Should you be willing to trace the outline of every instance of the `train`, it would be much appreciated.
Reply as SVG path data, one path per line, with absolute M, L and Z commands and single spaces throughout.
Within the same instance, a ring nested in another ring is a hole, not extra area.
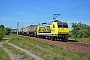
M 69 32 L 68 23 L 67 22 L 63 22 L 56 20 L 54 21 L 53 21 L 50 23 L 45 22 L 45 23 L 40 24 L 36 25 L 32 25 L 21 29 L 19 31 L 18 29 L 18 34 L 22 35 L 33 36 L 37 38 L 46 38 L 46 39 L 54 41 L 55 40 L 67 41 L 69 37 Z M 16 32 L 16 31 L 15 30 L 15 32 Z

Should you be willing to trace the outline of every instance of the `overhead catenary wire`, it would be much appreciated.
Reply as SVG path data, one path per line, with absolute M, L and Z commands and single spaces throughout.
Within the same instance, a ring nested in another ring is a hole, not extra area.
M 72 10 L 78 9 L 83 7 L 88 6 L 88 11 L 83 13 L 78 14 L 70 16 L 68 16 L 65 18 L 64 19 L 68 18 L 78 16 L 85 14 L 89 14 L 90 13 L 89 8 L 90 6 L 89 5 L 90 3 L 86 3 L 88 4 L 81 5 L 77 7 L 75 7 L 66 11 L 62 12 L 61 15 L 62 17 L 64 13 L 67 13 L 71 11 L 76 12 Z M 71 14 L 66 14 L 69 15 Z M 63 19 L 59 19 L 62 20 L 63 20 Z
M 88 5 L 90 4 L 89 2 L 88 4 L 86 4 L 76 7 L 73 8 L 63 12 L 61 12 L 61 14 L 64 13 L 77 9 Z
M 89 10 L 88 12 L 86 12 L 74 15 L 70 16 L 65 17 L 67 18 L 63 18 L 60 20 L 62 20 L 72 17 L 79 16 L 85 14 L 89 14 L 90 12 Z
M 53 17 L 53 14 L 57 14 L 54 12 L 58 12 L 56 11 L 62 8 L 63 8 L 68 5 L 71 4 L 72 4 L 76 1 L 78 0 L 73 0 L 75 1 L 71 1 L 67 4 L 65 4 L 65 6 L 63 6 L 57 9 L 54 9 L 56 10 L 47 14 L 49 16 L 43 18 Z M 60 14 L 59 12 L 58 14 Z
M 86 3 L 88 4 L 84 4 L 77 7 L 75 7 L 71 9 L 64 11 L 60 13 L 62 17 L 62 14 L 72 11 L 76 9 L 83 8 L 81 7 L 89 6 L 90 3 Z M 77 16 L 84 14 L 85 13 L 80 13 L 82 14 L 72 15 L 72 17 Z M 53 15 L 49 14 L 48 17 L 51 17 Z M 74 0 L 73 2 L 75 2 Z M 70 3 L 72 3 L 71 1 Z M 67 5 L 68 5 L 68 4 L 67 3 Z M 59 7 L 59 9 L 60 9 L 60 8 Z M 68 14 L 67 13 L 67 15 L 68 15 Z

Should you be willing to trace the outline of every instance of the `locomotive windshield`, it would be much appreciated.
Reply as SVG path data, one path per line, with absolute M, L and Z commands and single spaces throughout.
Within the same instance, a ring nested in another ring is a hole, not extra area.
M 68 25 L 66 24 L 58 24 L 58 28 L 68 28 Z

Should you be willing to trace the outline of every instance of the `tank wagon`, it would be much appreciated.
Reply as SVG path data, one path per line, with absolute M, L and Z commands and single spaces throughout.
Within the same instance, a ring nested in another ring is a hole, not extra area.
M 54 40 L 58 40 L 67 41 L 69 37 L 69 33 L 68 24 L 67 22 L 63 22 L 56 20 L 56 21 L 51 22 L 53 23 L 47 23 L 43 25 L 38 25 L 37 28 L 36 33 L 36 37 L 40 37 L 49 39 Z
M 18 34 L 21 35 L 23 31 L 22 27 L 21 29 L 18 29 Z
M 29 30 L 28 32 L 29 28 L 29 25 L 28 27 L 22 28 L 22 35 L 29 35 Z
M 29 26 L 27 27 L 22 29 L 22 35 L 35 36 L 36 35 L 36 31 L 37 25 L 31 25 L 33 26 Z
M 11 33 L 16 34 L 17 33 L 17 29 L 11 29 Z
M 29 34 L 29 36 L 35 36 L 36 34 L 37 25 L 34 25 L 30 26 L 28 30 Z

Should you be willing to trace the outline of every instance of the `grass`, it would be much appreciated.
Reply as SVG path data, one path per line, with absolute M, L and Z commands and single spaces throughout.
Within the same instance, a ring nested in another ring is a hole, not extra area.
M 80 38 L 77 40 L 85 41 L 86 42 L 90 42 L 90 38 Z
M 33 39 L 26 38 L 21 36 L 17 36 L 13 35 L 15 36 L 11 35 L 9 36 L 10 40 L 9 42 L 10 42 L 21 47 L 22 48 L 26 49 L 35 54 L 42 57 L 44 60 L 64 60 L 68 59 L 75 60 L 87 60 L 89 59 L 82 54 L 80 52 L 79 54 L 75 54 L 71 52 L 66 50 L 62 47 L 60 47 L 58 48 L 52 45 L 49 45 L 42 42 L 37 41 Z
M 23 52 L 18 49 L 17 49 L 10 45 L 6 43 L 4 43 L 3 46 L 4 46 L 11 52 L 17 55 L 18 55 L 22 56 L 21 60 L 25 59 L 28 60 L 35 60 L 29 56 L 24 52 Z
M 10 58 L 6 52 L 5 53 L 4 49 L 0 48 L 0 60 L 10 60 Z

